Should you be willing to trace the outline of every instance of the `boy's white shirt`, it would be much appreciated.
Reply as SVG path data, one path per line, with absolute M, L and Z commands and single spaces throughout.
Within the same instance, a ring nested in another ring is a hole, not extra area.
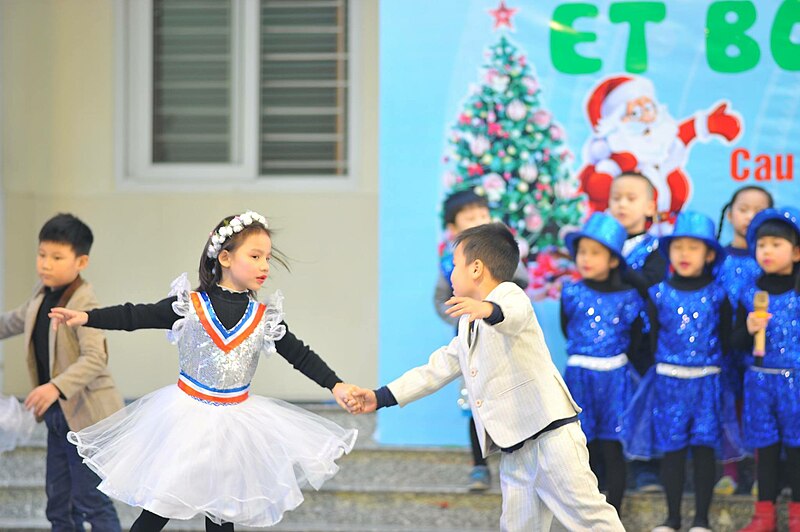
M 470 325 L 467 316 L 461 316 L 458 327 L 458 335 L 446 346 L 440 348 L 432 353 L 427 364 L 411 369 L 387 386 L 401 406 L 433 393 L 463 373 L 482 451 L 484 456 L 501 448 L 510 447 L 537 433 L 555 420 L 571 417 L 582 411 L 573 399 L 552 360 L 530 300 L 523 290 L 511 282 L 503 282 L 487 295 L 486 300 L 497 304 L 503 312 L 504 320 L 494 326 L 477 319 L 471 346 L 468 342 Z

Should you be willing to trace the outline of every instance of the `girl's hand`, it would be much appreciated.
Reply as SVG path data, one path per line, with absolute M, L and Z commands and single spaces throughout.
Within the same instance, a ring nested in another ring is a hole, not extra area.
M 68 326 L 76 326 L 85 325 L 88 321 L 88 315 L 86 312 L 73 310 L 61 307 L 53 307 L 48 315 L 51 318 L 53 330 L 57 330 L 58 326 L 63 323 Z
M 494 308 L 492 304 L 488 302 L 466 297 L 452 297 L 444 303 L 451 306 L 445 312 L 452 317 L 459 317 L 468 313 L 470 323 L 478 319 L 482 319 L 487 318 L 491 315 Z
M 746 325 L 747 325 L 748 334 L 753 335 L 757 332 L 766 329 L 767 324 L 772 315 L 764 312 L 750 312 L 747 317 Z

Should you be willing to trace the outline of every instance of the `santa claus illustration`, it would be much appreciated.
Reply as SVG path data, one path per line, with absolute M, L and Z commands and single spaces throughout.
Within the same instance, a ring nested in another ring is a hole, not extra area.
M 678 213 L 691 195 L 691 183 L 684 169 L 692 144 L 696 141 L 707 142 L 713 139 L 732 143 L 742 132 L 742 122 L 738 114 L 728 109 L 728 101 L 719 101 L 711 107 L 711 111 L 699 111 L 689 118 L 679 121 L 669 115 L 665 106 L 657 100 L 652 82 L 647 78 L 629 75 L 619 75 L 603 79 L 591 93 L 587 102 L 587 112 L 593 131 L 585 146 L 583 155 L 585 164 L 579 175 L 582 189 L 588 196 L 591 211 L 604 211 L 608 205 L 609 191 L 613 178 L 625 172 L 635 171 L 645 175 L 655 187 L 658 211 L 663 215 Z

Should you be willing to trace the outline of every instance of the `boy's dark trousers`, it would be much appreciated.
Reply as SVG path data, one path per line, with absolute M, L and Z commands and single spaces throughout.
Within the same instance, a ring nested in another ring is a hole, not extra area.
M 48 431 L 46 470 L 47 518 L 51 523 L 53 532 L 82 532 L 84 520 L 92 525 L 92 530 L 98 532 L 120 532 L 120 524 L 114 507 L 110 499 L 96 488 L 100 481 L 99 477 L 86 466 L 77 452 L 77 448 L 67 441 L 68 424 L 57 400 L 45 413 L 44 418 Z

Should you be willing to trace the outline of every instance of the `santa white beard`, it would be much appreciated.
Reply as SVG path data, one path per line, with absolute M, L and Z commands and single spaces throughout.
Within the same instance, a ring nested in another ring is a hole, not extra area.
M 630 152 L 636 158 L 640 165 L 645 166 L 663 167 L 672 154 L 675 142 L 681 142 L 678 138 L 678 124 L 663 108 L 659 108 L 657 121 L 647 124 L 637 121 L 631 121 L 623 122 L 620 118 L 615 125 L 604 123 L 603 125 L 608 128 L 605 138 L 612 153 Z
M 660 212 L 669 210 L 671 202 L 671 191 L 667 181 L 668 174 L 684 162 L 686 150 L 679 138 L 677 122 L 660 106 L 657 120 L 648 124 L 640 122 L 625 122 L 618 120 L 616 126 L 603 123 L 608 132 L 605 139 L 609 148 L 612 153 L 630 152 L 637 160 L 637 170 L 649 179 L 658 193 L 657 208 Z

